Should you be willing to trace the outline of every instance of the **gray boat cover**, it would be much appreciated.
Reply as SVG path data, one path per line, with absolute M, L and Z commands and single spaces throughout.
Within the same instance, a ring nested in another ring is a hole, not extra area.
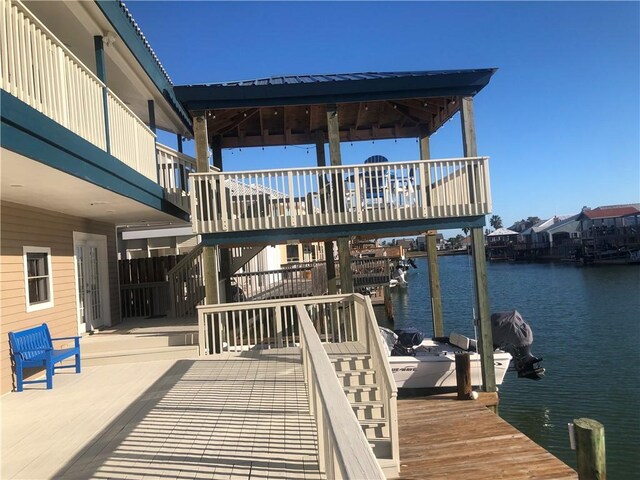
M 494 347 L 504 349 L 509 346 L 520 347 L 531 346 L 533 339 L 533 335 L 530 326 L 525 322 L 520 313 L 516 310 L 510 311 L 498 312 L 491 315 L 491 319 L 493 334 L 493 341 Z

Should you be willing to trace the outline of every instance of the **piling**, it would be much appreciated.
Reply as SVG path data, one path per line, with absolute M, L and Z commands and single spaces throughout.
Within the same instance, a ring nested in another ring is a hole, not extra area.
M 605 438 L 604 427 L 599 421 L 586 418 L 580 418 L 573 421 L 574 426 L 576 445 L 577 467 L 578 476 L 579 480 L 606 480 Z
M 393 322 L 394 320 L 393 305 L 391 297 L 391 290 L 389 285 L 385 285 L 383 288 L 384 302 L 386 316 L 388 321 Z
M 469 353 L 455 353 L 455 360 L 456 375 L 457 387 L 457 396 L 458 400 L 468 400 L 472 399 L 471 367 Z

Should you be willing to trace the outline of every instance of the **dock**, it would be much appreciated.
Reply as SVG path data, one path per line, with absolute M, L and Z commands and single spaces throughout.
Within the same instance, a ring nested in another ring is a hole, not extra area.
M 499 479 L 520 480 L 578 480 L 577 473 L 556 457 L 488 409 L 482 400 L 470 401 L 460 401 L 452 394 L 398 400 L 398 418 L 400 437 L 401 480 L 453 479 L 472 478 L 476 480 L 494 480 Z

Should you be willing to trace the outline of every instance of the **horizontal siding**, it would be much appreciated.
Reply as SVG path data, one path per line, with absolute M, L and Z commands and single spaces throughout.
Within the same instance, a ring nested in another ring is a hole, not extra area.
M 3 340 L 0 344 L 0 394 L 6 393 L 12 389 L 12 377 L 7 336 L 8 332 L 31 327 L 46 322 L 49 326 L 54 337 L 72 336 L 77 334 L 76 297 L 73 238 L 73 231 L 107 236 L 111 318 L 111 324 L 120 323 L 115 225 L 66 215 L 58 213 L 7 202 L 0 202 L 0 329 Z M 39 311 L 27 313 L 26 308 L 24 278 L 23 246 L 51 247 L 54 307 Z

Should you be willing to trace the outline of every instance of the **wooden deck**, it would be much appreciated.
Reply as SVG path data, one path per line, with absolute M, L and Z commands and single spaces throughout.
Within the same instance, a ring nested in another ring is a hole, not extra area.
M 398 400 L 398 415 L 400 438 L 401 479 L 453 479 L 494 480 L 498 479 L 521 480 L 578 480 L 576 472 L 488 409 L 479 401 L 457 401 L 453 395 L 435 396 Z
M 307 392 L 303 379 L 298 349 L 280 349 L 238 354 L 225 354 L 212 359 L 167 361 L 88 367 L 80 374 L 56 373 L 53 391 L 34 386 L 22 393 L 11 393 L 2 397 L 1 479 L 43 479 L 47 478 L 86 479 L 198 478 L 219 479 L 299 479 L 320 480 L 314 419 L 309 413 Z

